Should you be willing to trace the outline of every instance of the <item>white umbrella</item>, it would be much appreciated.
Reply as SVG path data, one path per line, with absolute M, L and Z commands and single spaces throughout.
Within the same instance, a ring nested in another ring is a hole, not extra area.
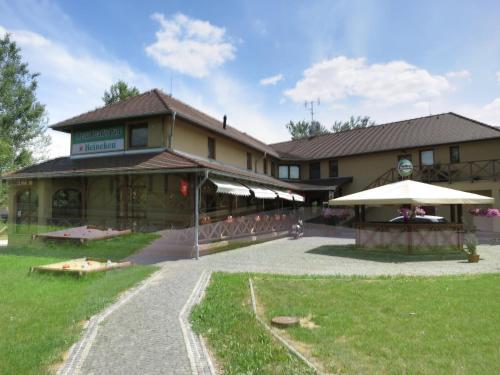
M 454 204 L 494 204 L 493 198 L 449 188 L 423 183 L 411 180 L 405 180 L 389 184 L 330 200 L 329 205 L 390 205 L 402 204 L 425 205 Z

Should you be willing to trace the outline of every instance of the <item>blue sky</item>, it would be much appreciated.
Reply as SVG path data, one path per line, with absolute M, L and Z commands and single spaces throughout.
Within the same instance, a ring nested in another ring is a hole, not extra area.
M 449 111 L 454 111 L 494 125 L 500 125 L 500 21 L 500 3 L 493 1 L 421 1 L 415 2 L 387 1 L 198 1 L 84 1 L 0 1 L 0 33 L 11 32 L 32 70 L 40 73 L 39 100 L 47 105 L 50 124 L 92 109 L 100 105 L 103 92 L 114 80 L 123 79 L 144 91 L 156 87 L 169 93 L 172 80 L 173 95 L 217 117 L 227 114 L 230 124 L 269 143 L 288 139 L 284 125 L 290 120 L 310 119 L 303 101 L 321 99 L 315 117 L 328 127 L 336 120 L 345 120 L 351 115 L 369 115 L 378 123 Z M 67 136 L 54 133 L 50 156 L 64 155 L 70 151 Z

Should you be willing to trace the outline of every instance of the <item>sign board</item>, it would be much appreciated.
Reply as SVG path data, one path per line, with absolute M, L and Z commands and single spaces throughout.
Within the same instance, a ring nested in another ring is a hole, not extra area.
M 76 130 L 71 133 L 71 155 L 93 154 L 97 153 L 119 151 L 124 150 L 125 138 L 125 130 L 123 125 L 104 128 L 97 128 L 86 130 Z
M 413 172 L 413 165 L 411 161 L 406 159 L 401 159 L 398 163 L 397 170 L 400 175 L 400 176 L 405 177 L 410 176 Z

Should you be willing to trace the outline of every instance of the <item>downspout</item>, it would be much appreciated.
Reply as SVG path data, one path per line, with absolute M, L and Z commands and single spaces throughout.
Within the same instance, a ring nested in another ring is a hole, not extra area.
M 167 147 L 168 149 L 172 149 L 173 140 L 175 125 L 176 116 L 176 112 L 175 110 L 172 114 L 172 126 L 171 131 L 168 138 L 168 143 Z
M 205 174 L 202 180 L 198 184 L 198 177 L 199 176 L 195 175 L 195 197 L 194 218 L 195 222 L 194 229 L 195 229 L 194 234 L 194 248 L 196 259 L 199 260 L 199 208 L 200 202 L 201 188 L 208 179 L 208 169 L 205 169 Z

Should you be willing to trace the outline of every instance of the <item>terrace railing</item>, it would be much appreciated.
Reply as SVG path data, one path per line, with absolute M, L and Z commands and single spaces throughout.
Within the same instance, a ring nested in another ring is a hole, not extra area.
M 442 164 L 437 163 L 431 166 L 415 166 L 413 174 L 409 177 L 413 180 L 429 183 L 450 183 L 468 181 L 472 182 L 482 180 L 491 180 L 495 181 L 500 178 L 500 159 L 465 162 Z M 395 182 L 401 180 L 396 168 L 391 168 L 368 185 L 366 189 L 372 188 Z

